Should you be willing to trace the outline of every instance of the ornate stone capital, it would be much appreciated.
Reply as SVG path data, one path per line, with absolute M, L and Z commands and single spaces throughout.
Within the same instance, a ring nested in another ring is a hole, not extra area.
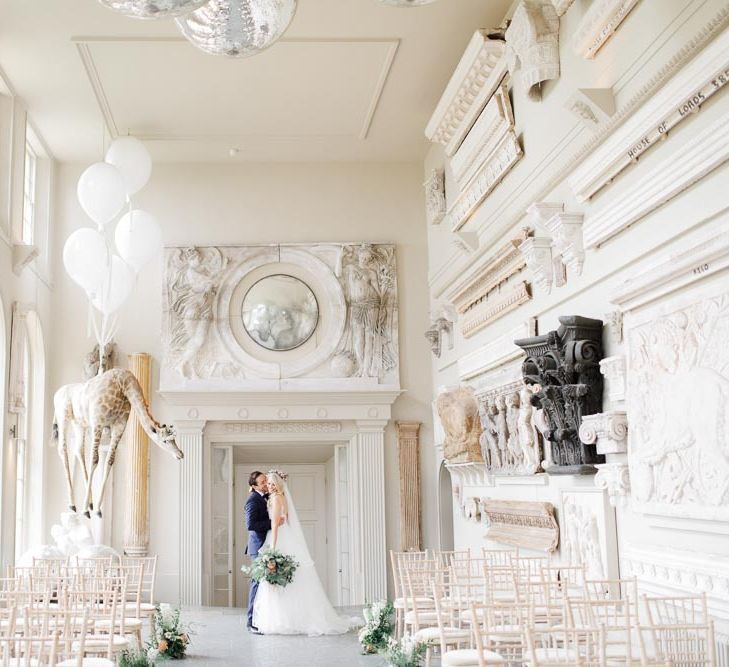
M 584 261 L 584 251 L 582 231 L 583 215 L 559 212 L 547 221 L 546 226 L 553 236 L 554 247 L 561 256 L 565 264 L 578 276 L 582 273 Z
M 626 453 L 628 428 L 627 413 L 623 411 L 610 411 L 583 416 L 579 431 L 579 437 L 585 444 L 596 444 L 597 454 L 607 454 Z
M 594 481 L 596 487 L 607 491 L 610 503 L 614 507 L 627 503 L 628 498 L 630 491 L 630 476 L 627 462 L 612 462 L 597 465 L 598 470 Z
M 534 283 L 547 293 L 551 293 L 553 279 L 552 242 L 549 237 L 531 237 L 526 239 L 520 244 L 519 249 L 525 259 L 528 270 L 532 273 Z
M 607 384 L 607 391 L 608 399 L 612 402 L 619 402 L 625 400 L 626 386 L 626 358 L 622 355 L 614 355 L 600 360 L 600 372 L 605 377 Z

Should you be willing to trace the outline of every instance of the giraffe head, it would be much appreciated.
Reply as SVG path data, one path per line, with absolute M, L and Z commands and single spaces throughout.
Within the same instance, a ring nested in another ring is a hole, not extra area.
M 155 424 L 152 429 L 154 434 L 153 438 L 157 444 L 165 450 L 175 455 L 177 459 L 181 459 L 184 457 L 184 453 L 179 448 L 176 442 L 176 432 L 173 426 L 169 426 L 165 424 L 160 425 Z

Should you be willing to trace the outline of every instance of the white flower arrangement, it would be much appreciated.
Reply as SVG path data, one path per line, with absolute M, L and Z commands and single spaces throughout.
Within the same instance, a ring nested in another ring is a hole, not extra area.
M 387 643 L 387 647 L 381 652 L 387 661 L 390 667 L 418 667 L 426 651 L 427 647 L 425 643 L 417 641 L 411 634 L 406 634 L 399 640 L 390 637 Z
M 359 641 L 365 653 L 376 653 L 384 648 L 393 630 L 392 617 L 394 609 L 392 603 L 387 600 L 381 600 L 365 607 L 363 614 L 365 625 L 361 629 L 358 636 Z

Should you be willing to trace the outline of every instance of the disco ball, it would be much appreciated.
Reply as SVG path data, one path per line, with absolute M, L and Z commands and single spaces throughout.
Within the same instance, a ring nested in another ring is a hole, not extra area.
M 426 5 L 435 2 L 435 0 L 380 0 L 381 3 L 389 6 L 400 7 L 410 7 Z
M 283 35 L 291 22 L 296 10 L 297 0 L 211 0 L 204 7 L 176 20 L 183 35 L 193 44 L 204 52 L 214 55 L 226 55 L 232 57 L 244 57 L 256 54 L 268 48 Z
M 178 17 L 197 9 L 205 4 L 210 0 L 98 0 L 101 4 L 108 8 L 132 18 L 145 19 L 152 19 Z

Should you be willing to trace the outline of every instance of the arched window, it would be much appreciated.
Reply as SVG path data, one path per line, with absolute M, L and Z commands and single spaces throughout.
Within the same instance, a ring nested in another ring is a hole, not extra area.
M 8 444 L 6 483 L 12 481 L 14 493 L 5 495 L 6 502 L 12 497 L 14 509 L 14 556 L 16 561 L 31 545 L 42 543 L 44 529 L 43 514 L 43 502 L 46 461 L 44 444 L 45 438 L 45 356 L 43 336 L 39 318 L 33 309 L 15 302 L 13 309 L 11 341 L 9 401 L 9 411 L 15 415 L 15 420 L 11 427 L 13 436 Z

